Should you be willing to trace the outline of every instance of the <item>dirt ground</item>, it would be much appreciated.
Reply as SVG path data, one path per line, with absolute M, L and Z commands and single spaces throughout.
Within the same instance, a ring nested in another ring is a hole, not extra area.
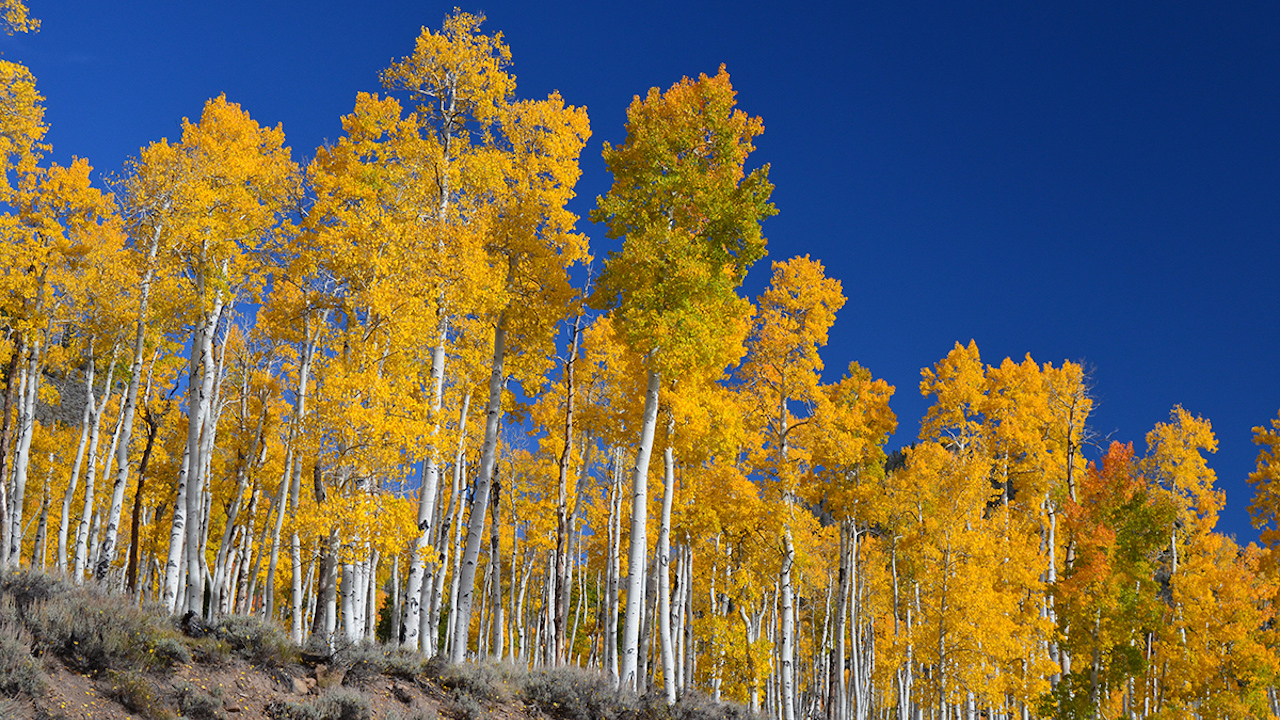
M 149 684 L 153 703 L 149 709 L 130 710 L 119 688 L 119 676 L 108 674 L 92 677 L 71 671 L 56 660 L 46 661 L 45 670 L 49 683 L 48 692 L 28 709 L 32 718 L 70 718 L 92 720 L 153 720 L 164 717 L 178 718 L 177 695 L 186 684 L 203 694 L 221 701 L 221 711 L 228 720 L 268 718 L 267 707 L 277 701 L 305 702 L 324 693 L 327 688 L 341 685 L 346 675 L 340 671 L 330 671 L 324 664 L 311 667 L 296 665 L 277 670 L 258 668 L 236 657 L 218 664 L 188 663 L 163 674 L 138 674 Z M 407 717 L 411 711 L 423 709 L 427 715 L 448 718 L 447 695 L 438 687 L 425 682 L 375 675 L 356 682 L 346 683 L 363 691 L 369 700 L 374 720 Z M 511 708 L 492 708 L 492 716 L 512 718 L 528 716 Z

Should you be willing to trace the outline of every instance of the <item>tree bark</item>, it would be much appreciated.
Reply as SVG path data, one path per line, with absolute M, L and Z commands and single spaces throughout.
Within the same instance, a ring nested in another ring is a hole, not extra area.
M 137 593 L 137 574 L 139 555 L 139 547 L 141 524 L 142 504 L 147 470 L 152 453 L 159 426 L 159 422 L 147 408 L 144 413 L 144 420 L 148 428 L 147 440 L 138 470 L 138 479 L 136 487 L 132 511 L 129 555 L 126 574 L 128 588 L 132 593 Z
M 573 324 L 569 355 L 564 364 L 565 402 L 564 442 L 558 465 L 556 558 L 555 575 L 555 586 L 557 591 L 553 616 L 554 632 L 549 634 L 553 647 L 553 655 L 558 663 L 568 660 L 565 646 L 567 617 L 571 591 L 568 579 L 569 549 L 568 479 L 573 450 L 575 399 L 575 368 L 580 339 L 581 315 L 577 315 Z
M 495 326 L 493 363 L 490 376 L 485 435 L 480 466 L 475 486 L 475 492 L 468 523 L 466 549 L 461 561 L 459 584 L 458 610 L 450 656 L 451 662 L 458 663 L 465 658 L 468 647 L 470 624 L 475 587 L 475 576 L 488 505 L 490 484 L 496 462 L 496 449 L 501 411 L 501 394 L 503 385 L 506 332 L 506 320 L 503 312 Z
M 103 543 L 99 551 L 99 561 L 95 570 L 95 577 L 100 582 L 105 579 L 115 552 L 119 523 L 129 476 L 130 465 L 129 458 L 135 410 L 140 386 L 145 349 L 144 343 L 150 296 L 159 236 L 157 231 L 149 245 L 145 269 L 139 287 L 139 310 L 136 322 L 130 380 L 121 408 L 122 420 L 122 433 L 116 448 L 116 475 Z M 148 395 L 150 390 L 151 377 L 148 372 Z M 113 348 L 112 358 L 113 366 L 116 352 Z M 103 393 L 109 397 L 110 387 Z
M 431 416 L 432 424 L 432 442 L 425 459 L 419 495 L 418 530 L 406 585 L 404 617 L 400 635 L 402 645 L 415 650 L 428 650 L 427 645 L 420 642 L 420 629 L 424 613 L 421 602 L 424 588 L 427 584 L 427 550 L 430 540 L 431 524 L 434 518 L 439 484 L 438 450 L 435 446 L 435 439 L 439 434 L 445 360 L 445 349 L 449 326 L 447 317 L 441 315 L 437 331 L 437 343 L 432 354 L 431 378 L 432 390 Z
M 673 444 L 675 429 L 674 415 L 668 418 L 666 445 L 664 449 L 664 483 L 660 527 L 656 554 L 658 563 L 658 614 L 661 649 L 664 691 L 667 704 L 672 706 L 676 701 L 676 685 L 675 656 L 671 626 L 670 582 L 670 534 L 674 484 L 674 451 Z
M 622 640 L 619 687 L 636 690 L 641 680 L 637 677 L 640 627 L 644 608 L 644 589 L 647 549 L 647 476 L 658 411 L 660 380 L 658 373 L 652 367 L 648 373 L 645 408 L 641 433 L 632 480 L 632 511 L 628 571 L 627 603 Z

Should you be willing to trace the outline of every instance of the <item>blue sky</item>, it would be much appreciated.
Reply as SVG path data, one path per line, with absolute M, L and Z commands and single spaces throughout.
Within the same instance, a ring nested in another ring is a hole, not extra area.
M 1221 528 L 1249 541 L 1247 476 L 1256 460 L 1250 429 L 1278 415 L 1280 389 L 1280 5 L 1257 3 L 923 3 L 547 3 L 487 2 L 462 9 L 485 14 L 510 43 L 522 98 L 560 90 L 568 103 L 588 106 L 594 132 L 574 207 L 583 216 L 610 183 L 599 154 L 601 141 L 621 142 L 626 107 L 633 95 L 727 64 L 742 108 L 765 119 L 754 161 L 771 163 L 779 215 L 765 224 L 772 260 L 807 253 L 823 261 L 849 295 L 824 356 L 833 377 L 854 359 L 899 388 L 893 405 L 902 423 L 894 447 L 913 439 L 927 404 L 918 394 L 919 369 L 940 359 L 956 343 L 976 339 L 988 364 L 1030 353 L 1038 362 L 1080 361 L 1092 370 L 1098 405 L 1091 422 L 1098 434 L 1144 447 L 1143 436 L 1178 403 L 1213 422 L 1221 450 L 1210 460 L 1229 499 Z M 55 160 L 87 156 L 101 172 L 116 172 L 142 145 L 178 134 L 182 116 L 197 117 L 206 98 L 225 92 L 264 124 L 282 123 L 296 157 L 305 161 L 326 138 L 335 139 L 358 91 L 378 91 L 378 71 L 410 51 L 421 26 L 437 27 L 454 2 L 332 2 L 33 2 L 30 10 L 45 23 L 39 35 L 0 40 L 6 56 L 30 65 L 46 98 Z M 751 273 L 745 292 L 757 295 L 771 274 L 766 260 Z M 612 246 L 600 229 L 583 220 L 597 257 Z

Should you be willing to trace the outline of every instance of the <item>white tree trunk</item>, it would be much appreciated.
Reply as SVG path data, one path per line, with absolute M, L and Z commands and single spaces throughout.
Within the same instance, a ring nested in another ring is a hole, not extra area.
M 13 472 L 13 492 L 11 497 L 10 526 L 8 557 L 12 565 L 20 566 L 23 531 L 23 508 L 29 461 L 29 455 L 34 429 L 34 415 L 41 375 L 42 342 L 38 340 L 32 346 L 25 371 L 18 417 L 18 437 Z
M 784 534 L 784 542 L 785 554 L 780 575 L 781 597 L 780 630 L 781 640 L 779 648 L 780 660 L 780 701 L 782 705 L 782 720 L 795 720 L 794 665 L 794 619 L 793 594 L 791 572 L 795 556 L 795 550 L 789 527 Z
M 82 430 L 66 491 L 64 495 L 59 525 L 57 571 L 64 576 L 68 570 L 68 543 L 71 509 L 87 447 L 96 404 L 94 397 L 95 359 L 93 353 L 93 346 L 90 342 L 89 351 L 89 359 L 86 370 L 86 398 L 82 420 Z
M 419 497 L 418 530 L 406 585 L 405 609 L 401 631 L 401 642 L 406 648 L 428 650 L 426 644 L 420 642 L 420 630 L 424 614 L 421 602 L 427 577 L 427 553 L 438 494 L 439 479 L 438 452 L 435 441 L 439 434 L 445 360 L 445 348 L 448 332 L 448 319 L 442 316 L 437 331 L 438 342 L 432 353 L 431 381 L 432 387 L 432 442 L 425 459 Z
M 660 380 L 658 373 L 650 368 L 648 375 L 643 423 L 632 479 L 632 511 L 628 571 L 627 603 L 622 641 L 619 686 L 635 690 L 641 681 L 637 676 L 640 626 L 644 609 L 644 589 L 647 549 L 647 476 L 658 411 Z
M 675 428 L 674 416 L 668 421 L 666 446 L 664 450 L 664 483 L 661 516 L 657 550 L 658 570 L 658 614 L 664 689 L 667 705 L 673 705 L 676 700 L 676 684 L 675 653 L 671 626 L 670 579 L 670 533 L 674 483 L 674 460 L 673 439 Z
M 100 438 L 101 421 L 111 397 L 113 386 L 113 371 L 116 354 L 113 350 L 112 362 L 109 366 L 101 403 L 93 407 L 89 443 L 86 456 L 87 466 L 83 509 L 77 531 L 73 570 L 74 581 L 78 584 L 82 583 L 87 566 L 90 538 L 90 519 L 93 514 L 98 463 L 98 449 Z M 89 394 L 90 402 L 93 402 L 93 395 Z
M 479 471 L 476 480 L 474 497 L 468 523 L 466 548 L 461 560 L 457 617 L 450 655 L 451 662 L 457 663 L 466 658 L 478 560 L 488 505 L 490 484 L 496 463 L 496 449 L 501 411 L 501 392 L 503 387 L 506 330 L 504 313 L 495 325 L 494 353 L 490 379 L 484 443 Z
M 158 250 L 159 233 L 155 232 L 148 249 L 148 257 L 139 288 L 139 312 L 136 323 L 130 379 L 121 410 L 122 422 L 122 432 L 116 448 L 116 475 L 103 543 L 99 551 L 99 559 L 94 575 L 100 583 L 104 580 L 114 555 L 125 491 L 128 483 L 130 447 L 137 399 L 140 386 L 145 352 L 144 343 L 151 287 L 154 271 L 154 263 Z M 109 397 L 111 369 L 108 373 L 108 385 L 103 394 Z M 116 356 L 116 349 L 112 351 L 112 367 Z
M 287 480 L 289 484 L 289 512 L 293 525 L 290 541 L 291 583 L 291 641 L 296 645 L 302 645 L 304 628 L 302 563 L 300 538 L 297 528 L 297 514 L 299 509 L 301 476 L 303 464 L 300 452 L 294 447 L 292 451 L 292 464 L 291 473 Z M 293 426 L 290 431 L 291 442 L 297 445 L 300 425 L 306 414 L 310 375 L 319 336 L 328 316 L 328 310 L 323 310 L 314 321 L 309 313 L 305 316 L 304 323 L 305 339 L 300 358 L 297 400 L 294 416 Z M 283 520 L 283 507 L 277 522 L 278 526 Z M 273 549 L 273 567 L 275 560 L 275 553 Z

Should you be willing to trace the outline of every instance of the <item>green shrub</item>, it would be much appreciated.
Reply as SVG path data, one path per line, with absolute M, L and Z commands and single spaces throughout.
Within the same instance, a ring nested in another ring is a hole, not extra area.
M 128 710 L 142 715 L 153 720 L 170 720 L 173 716 L 156 694 L 150 682 L 140 673 L 129 671 L 120 671 L 112 669 L 103 673 L 102 680 L 106 685 L 105 695 L 116 700 Z
M 19 615 L 25 615 L 33 605 L 71 592 L 74 588 L 72 584 L 44 573 L 30 570 L 11 570 L 0 573 L 0 597 L 8 597 L 12 599 Z
M 387 652 L 383 672 L 388 675 L 413 681 L 419 675 L 427 674 L 431 662 L 418 653 L 401 648 L 397 648 Z
M 218 666 L 226 664 L 233 655 L 231 647 L 224 641 L 215 637 L 206 637 L 204 638 L 186 638 L 184 641 L 194 661 L 205 665 Z
M 255 664 L 272 667 L 279 667 L 294 661 L 296 654 L 289 640 L 274 623 L 252 615 L 227 615 L 220 620 L 215 629 L 215 637 L 223 642 L 238 656 Z
M 387 649 L 374 645 L 360 645 L 353 647 L 341 655 L 335 655 L 333 659 L 336 666 L 342 668 L 345 672 L 341 685 L 359 687 L 371 680 L 383 674 L 389 666 Z
M 618 691 L 604 674 L 597 672 L 567 667 L 542 670 L 529 673 L 523 684 L 520 694 L 523 701 L 534 706 L 547 715 L 558 720 L 621 720 L 634 716 L 638 709 L 635 696 Z
M 671 715 L 674 720 L 752 720 L 756 717 L 746 707 L 732 703 L 716 701 L 712 698 L 696 690 L 690 689 L 685 691 L 672 709 Z
M 223 703 L 220 688 L 215 688 L 210 692 L 206 692 L 189 683 L 183 683 L 178 689 L 176 696 L 179 711 L 185 720 L 225 720 L 226 715 L 223 711 Z
M 444 665 L 434 660 L 427 664 L 430 678 L 446 689 L 468 695 L 480 700 L 499 703 L 508 703 L 515 695 L 512 681 L 519 681 L 528 671 L 503 663 L 466 663 L 455 665 Z
M 320 698 L 317 704 L 322 708 L 324 720 L 370 720 L 372 713 L 369 699 L 361 692 L 351 688 L 331 688 Z
M 12 698 L 35 698 L 43 694 L 47 684 L 39 663 L 30 653 L 31 638 L 22 626 L 8 619 L 0 621 L 0 695 Z
M 450 697 L 444 706 L 445 711 L 456 720 L 480 720 L 487 716 L 483 706 L 474 696 L 460 689 L 455 688 L 452 692 Z
M 367 696 L 358 690 L 347 688 L 332 688 L 313 701 L 307 702 L 275 701 L 266 708 L 267 715 L 274 720 L 371 720 L 372 710 Z
M 286 700 L 277 700 L 269 704 L 265 709 L 267 716 L 273 720 L 325 720 L 317 704 L 306 702 L 294 702 Z
M 52 597 L 31 606 L 22 620 L 33 636 L 38 652 L 52 651 L 79 670 L 98 671 L 113 667 L 133 667 L 145 669 L 167 668 L 177 663 L 190 662 L 190 653 L 171 626 L 152 610 L 139 608 L 124 598 L 112 595 L 94 587 L 87 586 L 70 590 L 62 596 Z

